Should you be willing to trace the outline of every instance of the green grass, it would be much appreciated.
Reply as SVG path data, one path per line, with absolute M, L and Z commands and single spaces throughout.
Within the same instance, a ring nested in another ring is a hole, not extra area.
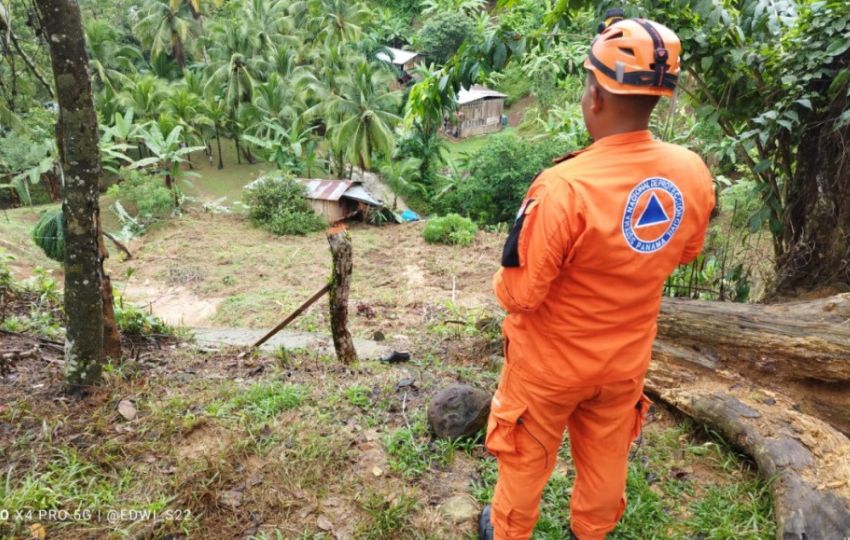
M 273 381 L 256 383 L 245 391 L 238 391 L 228 390 L 234 394 L 223 402 L 217 402 L 207 407 L 207 413 L 217 417 L 237 417 L 244 416 L 254 421 L 264 422 L 273 418 L 282 411 L 292 409 L 301 405 L 306 398 L 307 392 L 304 386 Z
M 412 530 L 410 519 L 418 507 L 417 501 L 411 497 L 403 494 L 385 494 L 373 491 L 366 494 L 364 498 L 360 503 L 361 509 L 365 514 L 365 519 L 358 527 L 356 537 L 365 540 L 388 540 L 403 537 Z
M 236 210 L 232 205 L 241 199 L 243 187 L 261 175 L 274 169 L 273 165 L 256 157 L 256 162 L 252 165 L 243 159 L 243 164 L 237 164 L 235 148 L 232 141 L 222 139 L 222 154 L 224 161 L 224 168 L 219 170 L 216 150 L 216 146 L 213 142 L 213 153 L 214 157 L 212 167 L 203 152 L 196 152 L 191 155 L 193 169 L 200 177 L 187 176 L 185 182 L 181 182 L 180 188 L 188 196 L 197 198 L 205 202 L 215 201 L 221 198 L 225 198 L 222 204 Z
M 446 140 L 447 157 L 451 161 L 456 164 L 465 157 L 470 156 L 485 146 L 489 138 L 503 134 L 509 134 L 515 132 L 517 128 L 511 127 L 507 127 L 498 132 L 467 138 L 456 142 L 451 140 Z
M 630 462 L 626 488 L 628 505 L 619 525 L 608 537 L 613 540 L 633 540 L 709 538 L 719 540 L 768 540 L 776 535 L 768 486 L 729 448 L 713 440 L 703 441 L 694 436 L 695 426 L 688 421 L 677 426 L 660 430 L 646 430 L 643 444 Z M 569 525 L 568 502 L 575 475 L 566 444 L 558 455 L 562 465 L 556 469 L 543 493 L 540 516 L 533 538 L 537 540 L 558 540 L 568 537 Z M 496 460 L 488 457 L 479 466 L 480 480 L 473 485 L 473 495 L 482 503 L 490 502 L 497 477 Z M 676 469 L 694 461 L 709 467 L 717 474 L 718 480 L 707 482 L 703 477 L 700 482 Z
M 411 416 L 408 424 L 390 432 L 384 437 L 384 445 L 389 456 L 389 463 L 391 471 L 409 479 L 419 478 L 433 470 L 447 468 L 452 462 L 456 452 L 460 450 L 470 452 L 474 446 L 474 441 L 450 441 L 439 439 L 430 442 L 430 436 L 425 418 L 424 411 L 418 411 Z

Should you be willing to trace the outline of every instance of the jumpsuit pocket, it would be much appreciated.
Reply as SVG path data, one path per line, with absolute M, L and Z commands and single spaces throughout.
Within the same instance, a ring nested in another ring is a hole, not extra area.
M 495 456 L 507 454 L 513 454 L 517 452 L 516 443 L 516 434 L 517 426 L 523 413 L 527 410 L 527 406 L 508 399 L 498 389 L 491 403 L 491 410 L 489 416 L 485 441 L 485 445 L 489 452 Z
M 631 440 L 635 440 L 639 438 L 644 424 L 651 406 L 652 406 L 652 402 L 645 394 L 641 394 L 641 396 L 635 407 L 635 421 L 631 438 Z

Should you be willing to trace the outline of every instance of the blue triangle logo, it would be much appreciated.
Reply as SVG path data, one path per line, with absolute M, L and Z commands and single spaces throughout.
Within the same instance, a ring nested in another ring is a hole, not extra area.
M 670 217 L 666 213 L 656 194 L 652 193 L 649 201 L 643 213 L 640 217 L 635 227 L 637 228 L 651 226 L 670 221 Z

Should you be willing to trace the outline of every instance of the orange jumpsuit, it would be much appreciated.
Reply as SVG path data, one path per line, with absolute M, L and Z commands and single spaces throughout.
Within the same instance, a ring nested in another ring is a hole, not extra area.
M 538 519 L 541 494 L 552 471 L 565 429 L 569 429 L 571 449 L 577 472 L 570 503 L 572 531 L 582 540 L 602 539 L 615 527 L 625 508 L 625 485 L 629 447 L 638 434 L 650 403 L 641 392 L 651 353 L 664 282 L 677 265 L 692 261 L 701 251 L 714 201 L 713 179 L 701 158 L 684 148 L 653 140 L 648 130 L 606 136 L 583 150 L 556 161 L 556 165 L 538 175 L 529 190 L 504 249 L 501 268 L 494 278 L 494 292 L 508 313 L 504 326 L 506 364 L 492 404 L 485 445 L 498 459 L 499 477 L 491 505 L 496 540 L 529 538 Z

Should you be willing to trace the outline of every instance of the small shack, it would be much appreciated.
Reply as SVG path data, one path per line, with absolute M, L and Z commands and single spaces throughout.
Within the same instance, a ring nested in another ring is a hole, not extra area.
M 420 63 L 423 57 L 421 53 L 388 47 L 389 55 L 384 52 L 380 52 L 375 56 L 380 60 L 391 63 L 398 69 L 398 82 L 402 84 L 408 83 L 412 78 L 413 70 L 416 65 Z
M 342 220 L 352 218 L 358 215 L 365 220 L 381 210 L 385 206 L 376 199 L 364 188 L 360 182 L 348 180 L 301 179 L 307 188 L 307 197 L 314 211 L 325 218 L 328 222 L 332 224 Z
M 504 106 L 506 95 L 480 85 L 473 85 L 470 89 L 463 88 L 458 92 L 457 99 L 458 106 L 453 119 L 446 119 L 444 129 L 448 134 L 458 138 L 462 138 L 500 131 L 502 127 Z

